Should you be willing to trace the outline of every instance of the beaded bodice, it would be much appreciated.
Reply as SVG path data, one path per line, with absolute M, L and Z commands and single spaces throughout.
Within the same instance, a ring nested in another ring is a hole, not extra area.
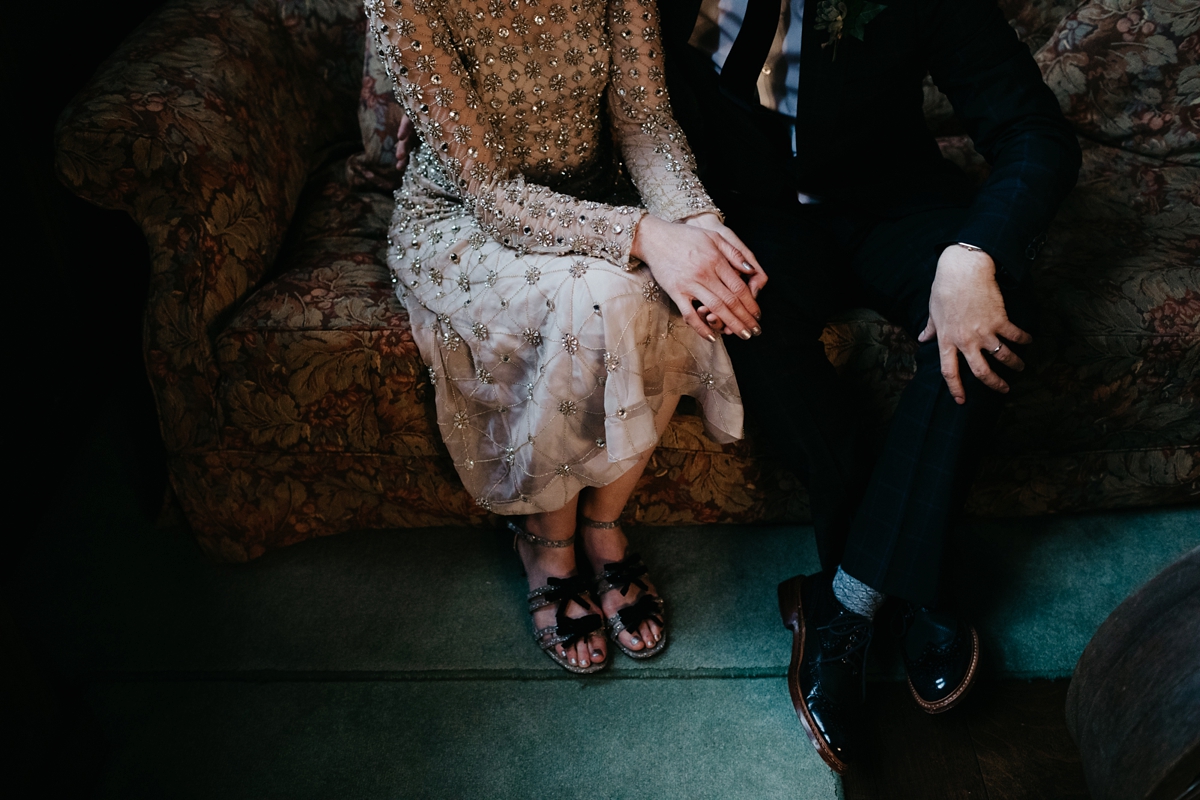
M 670 111 L 664 80 L 657 9 L 653 0 L 367 0 L 365 6 L 382 62 L 396 84 L 397 95 L 413 119 L 427 153 L 426 168 L 435 163 L 442 179 L 436 182 L 469 205 L 483 229 L 506 244 L 527 252 L 588 254 L 626 265 L 640 208 L 607 205 L 554 190 L 570 191 L 592 175 L 614 172 L 613 144 L 648 211 L 671 221 L 715 208 L 694 174 L 694 160 Z

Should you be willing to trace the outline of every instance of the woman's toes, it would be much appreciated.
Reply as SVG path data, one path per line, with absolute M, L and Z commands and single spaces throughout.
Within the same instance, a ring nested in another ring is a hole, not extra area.
M 622 635 L 625 639 L 626 646 L 635 651 L 641 650 L 644 645 L 643 640 L 639 632 L 625 631 Z
M 592 635 L 589 645 L 592 663 L 596 664 L 604 661 L 606 657 L 606 650 L 602 638 L 597 635 Z
M 588 645 L 586 641 L 580 641 L 575 648 L 579 666 L 586 668 L 591 664 L 591 659 Z

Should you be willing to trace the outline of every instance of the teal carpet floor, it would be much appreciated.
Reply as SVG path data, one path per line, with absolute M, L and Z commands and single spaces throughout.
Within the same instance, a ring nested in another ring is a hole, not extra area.
M 708 527 L 631 530 L 668 602 L 672 644 L 663 656 L 643 664 L 622 658 L 604 675 L 580 680 L 556 668 L 530 641 L 523 599 L 524 581 L 508 540 L 495 532 L 464 529 L 362 532 L 309 542 L 243 565 L 213 565 L 202 558 L 184 530 L 155 528 L 138 515 L 114 436 L 101 428 L 64 484 L 63 500 L 43 521 L 8 595 L 11 610 L 34 647 L 64 677 L 82 685 L 110 749 L 102 794 L 111 797 L 279 798 L 557 798 L 835 798 L 841 787 L 809 747 L 792 712 L 783 679 L 790 648 L 775 608 L 774 585 L 784 577 L 816 569 L 811 529 L 800 527 Z M 963 578 L 979 599 L 970 609 L 985 639 L 987 677 L 1066 677 L 1096 627 L 1129 592 L 1200 541 L 1200 509 L 1178 508 L 1027 520 L 975 520 L 962 530 Z M 879 680 L 896 677 L 898 666 L 881 640 L 872 669 Z

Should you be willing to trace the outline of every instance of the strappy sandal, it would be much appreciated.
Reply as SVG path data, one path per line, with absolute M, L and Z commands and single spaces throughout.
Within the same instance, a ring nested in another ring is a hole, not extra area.
M 586 668 L 572 663 L 557 652 L 560 645 L 566 650 L 598 631 L 603 633 L 604 623 L 601 614 L 594 613 L 579 617 L 569 617 L 566 611 L 572 601 L 585 609 L 594 606 L 589 593 L 588 581 L 582 574 L 565 578 L 549 577 L 546 584 L 527 593 L 529 615 L 557 603 L 555 625 L 534 629 L 533 636 L 536 643 L 555 663 L 568 671 L 578 674 L 592 674 L 608 666 L 610 659 L 590 663 Z M 552 540 L 534 535 L 510 520 L 506 525 L 514 535 L 514 551 L 518 538 L 539 547 L 560 548 L 573 546 L 575 535 L 563 540 Z
M 637 553 L 631 553 L 620 561 L 606 564 L 596 582 L 595 593 L 597 598 L 610 591 L 619 591 L 624 598 L 634 585 L 642 592 L 636 601 L 619 609 L 615 614 L 607 619 L 609 637 L 624 654 L 635 659 L 647 659 L 659 654 L 666 647 L 667 641 L 664 622 L 662 617 L 664 606 L 662 599 L 649 591 L 649 586 L 641 579 L 649 572 Z M 627 630 L 635 632 L 644 621 L 653 621 L 663 633 L 654 647 L 644 647 L 640 650 L 633 650 L 625 646 L 619 639 L 619 635 Z M 582 526 L 606 530 L 620 527 L 619 521 L 603 522 L 580 517 Z

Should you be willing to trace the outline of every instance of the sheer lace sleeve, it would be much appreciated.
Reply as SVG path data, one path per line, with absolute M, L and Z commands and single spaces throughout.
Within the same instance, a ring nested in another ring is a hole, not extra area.
M 695 172 L 695 161 L 682 130 L 676 122 L 671 110 L 664 78 L 660 20 L 655 0 L 610 0 L 609 23 L 613 44 L 613 65 L 609 89 L 609 107 L 612 127 L 625 164 L 648 210 L 663 219 L 674 221 L 706 211 L 721 214 L 705 191 Z
M 635 227 L 645 213 L 644 209 L 583 201 L 527 181 L 508 165 L 504 142 L 491 125 L 480 91 L 455 43 L 453 31 L 438 10 L 453 6 L 431 0 L 368 0 L 364 3 L 371 30 L 383 64 L 395 83 L 397 96 L 415 123 L 424 144 L 436 154 L 446 180 L 453 185 L 484 230 L 499 241 L 526 252 L 561 254 L 573 252 L 598 257 L 628 269 Z

